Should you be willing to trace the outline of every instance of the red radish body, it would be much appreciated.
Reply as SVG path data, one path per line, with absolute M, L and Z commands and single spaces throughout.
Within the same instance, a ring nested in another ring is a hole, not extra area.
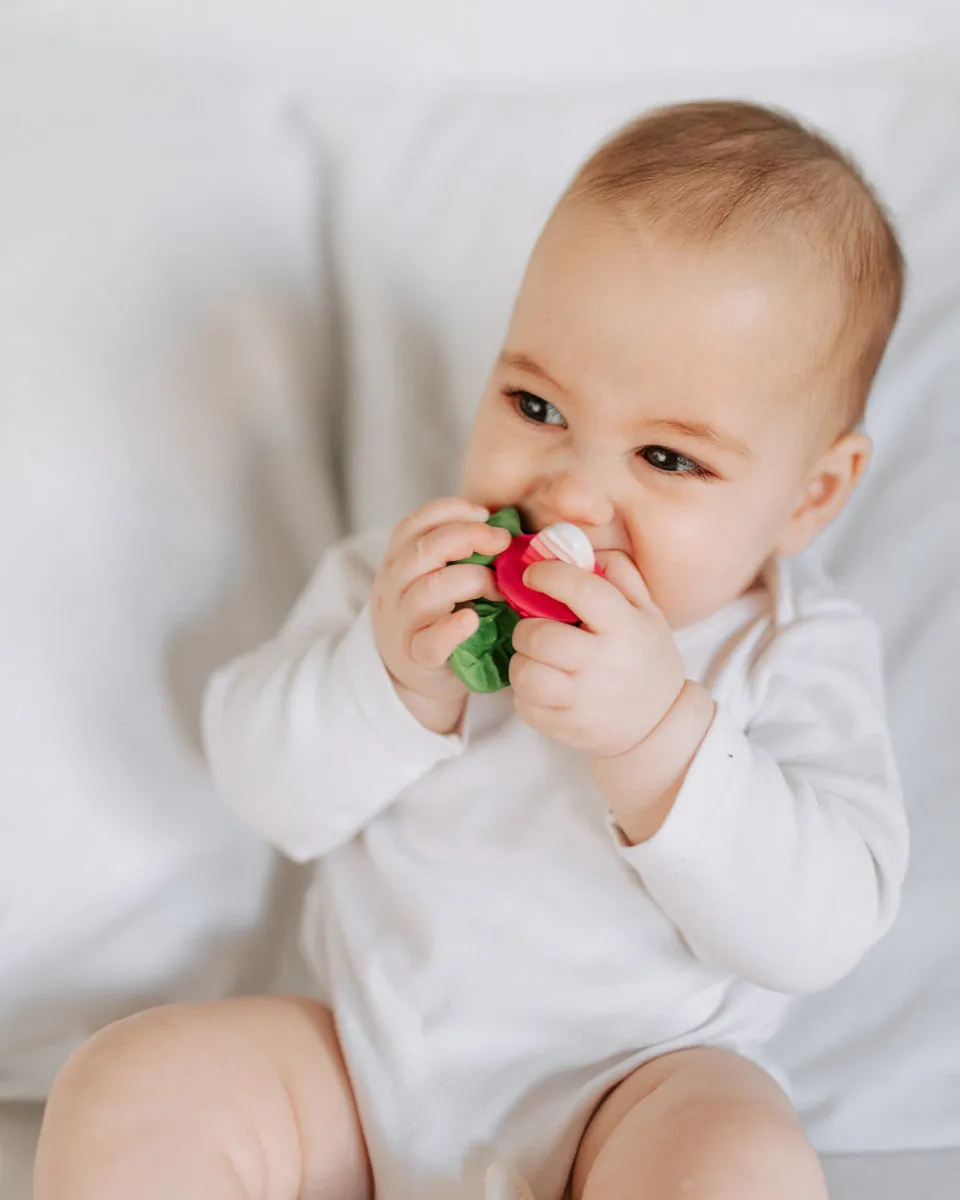
M 520 535 L 513 538 L 509 547 L 494 560 L 494 568 L 498 587 L 508 604 L 523 618 L 544 618 L 570 624 L 578 624 L 580 619 L 568 606 L 542 592 L 533 589 L 523 584 L 523 574 L 530 565 L 547 557 L 541 550 L 541 544 L 530 546 L 536 535 Z M 600 567 L 594 563 L 593 573 L 603 576 Z

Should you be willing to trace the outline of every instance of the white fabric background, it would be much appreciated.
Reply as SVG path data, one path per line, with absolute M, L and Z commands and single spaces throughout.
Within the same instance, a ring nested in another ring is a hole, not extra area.
M 931 46 L 960 56 L 960 11 L 953 0 L 869 0 L 823 3 L 596 0 L 585 14 L 577 0 L 493 0 L 482 6 L 411 0 L 327 1 L 139 0 L 0 0 L 0 542 L 5 550 L 0 622 L 0 1097 L 40 1095 L 64 1054 L 96 1025 L 147 1003 L 301 981 L 290 948 L 297 880 L 223 817 L 205 782 L 194 743 L 197 693 L 208 667 L 274 626 L 333 527 L 326 405 L 333 367 L 352 433 L 350 458 L 339 463 L 355 516 L 389 513 L 448 474 L 530 238 L 572 161 L 627 97 L 582 100 L 570 85 L 651 74 L 683 80 L 726 63 L 738 84 L 761 65 L 795 80 L 815 63 L 806 94 L 815 112 L 854 132 L 908 221 L 908 247 L 926 299 L 914 298 L 873 415 L 881 451 L 870 488 L 827 550 L 884 621 L 893 667 L 891 699 L 914 807 L 917 847 L 903 923 L 849 984 L 803 1008 L 785 1043 L 821 1144 L 836 1147 L 959 1144 L 958 949 L 943 936 L 957 922 L 957 774 L 945 751 L 957 710 L 956 451 L 958 183 L 951 92 L 934 111 L 876 93 L 875 124 L 860 120 L 852 63 L 912 60 L 931 78 L 950 74 L 924 56 Z M 19 1200 L 35 1118 L 0 1116 L 0 1195 Z M 952 1196 L 960 1170 L 934 1157 L 928 1193 L 917 1161 L 880 1173 L 895 1195 Z M 402 443 L 414 419 L 435 421 L 425 458 L 393 452 L 374 491 L 369 470 L 391 428 Z M 534 104 L 504 143 L 491 132 L 518 119 L 513 96 L 549 87 L 572 118 L 561 128 Z M 333 315 L 358 352 L 343 358 L 328 341 L 326 249 L 343 269 Z M 549 128 L 544 158 L 525 161 L 518 133 Z M 507 207 L 497 173 L 509 168 L 526 182 Z M 856 1167 L 836 1166 L 837 1195 L 854 1194 Z M 864 1195 L 881 1200 L 877 1172 L 860 1177 Z M 325 181 L 320 162 L 350 173 Z M 416 101 L 386 93 L 399 80 Z
M 141 47 L 182 60 L 224 61 L 278 69 L 284 78 L 330 78 L 353 82 L 542 83 L 632 75 L 641 70 L 707 68 L 719 63 L 754 68 L 765 61 L 786 64 L 837 62 L 943 43 L 945 37 L 960 45 L 960 11 L 954 0 L 697 0 L 592 0 L 587 8 L 577 0 L 486 0 L 481 4 L 433 0 L 242 0 L 137 0 L 0 0 L 11 26 L 56 33 L 122 49 Z
M 224 815 L 206 783 L 196 735 L 199 689 L 212 666 L 276 625 L 333 526 L 320 426 L 316 187 L 309 154 L 275 94 L 202 73 L 158 71 L 145 62 L 48 48 L 34 54 L 0 43 L 0 536 L 5 562 L 0 602 L 0 1098 L 41 1096 L 66 1053 L 105 1021 L 146 1003 L 268 986 L 275 978 L 274 857 Z

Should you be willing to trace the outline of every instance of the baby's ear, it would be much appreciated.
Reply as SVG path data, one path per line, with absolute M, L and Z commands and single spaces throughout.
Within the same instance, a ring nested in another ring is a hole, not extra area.
M 872 445 L 869 438 L 863 433 L 855 432 L 843 436 L 821 455 L 809 473 L 797 506 L 776 547 L 777 554 L 790 557 L 800 552 L 837 517 L 847 502 L 870 460 Z

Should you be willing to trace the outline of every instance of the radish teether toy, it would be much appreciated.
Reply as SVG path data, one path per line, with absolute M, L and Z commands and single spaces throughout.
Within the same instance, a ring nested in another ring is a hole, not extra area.
M 512 536 L 511 544 L 500 555 L 493 557 L 474 555 L 468 561 L 492 567 L 505 602 L 478 600 L 472 603 L 480 618 L 479 629 L 455 650 L 449 661 L 454 673 L 474 692 L 493 692 L 508 685 L 509 661 L 513 654 L 512 633 L 520 618 L 546 618 L 570 624 L 577 624 L 580 620 L 570 608 L 553 598 L 526 585 L 523 581 L 524 572 L 532 563 L 549 559 L 563 561 L 601 575 L 588 536 L 578 527 L 568 523 L 555 524 L 533 535 L 522 533 L 518 514 L 514 508 L 505 508 L 492 515 L 487 523 L 508 529 Z
M 527 568 L 535 562 L 550 559 L 563 561 L 590 571 L 597 571 L 592 547 L 586 534 L 575 525 L 564 523 L 548 527 L 536 535 L 520 535 L 514 537 L 509 547 L 493 561 L 498 586 L 508 604 L 523 618 L 537 617 L 551 619 L 566 623 L 576 623 L 580 620 L 567 605 L 523 584 L 523 575 Z

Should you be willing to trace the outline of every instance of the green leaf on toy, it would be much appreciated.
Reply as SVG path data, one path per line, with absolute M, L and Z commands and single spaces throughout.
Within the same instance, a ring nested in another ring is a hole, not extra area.
M 520 619 L 519 615 L 504 602 L 493 602 L 481 599 L 472 603 L 481 623 L 475 633 L 455 649 L 449 660 L 453 673 L 474 693 L 491 693 L 506 687 L 509 681 L 509 663 L 514 653 L 512 641 L 513 630 Z
M 491 693 L 509 685 L 509 664 L 514 652 L 512 641 L 513 630 L 521 617 L 505 602 L 480 599 L 470 602 L 479 617 L 479 626 L 475 633 L 454 651 L 449 660 L 451 669 L 470 691 L 477 693 Z M 513 538 L 523 533 L 518 511 L 512 507 L 506 507 L 491 515 L 486 524 L 508 530 Z M 474 554 L 460 562 L 491 567 L 496 556 Z
M 507 529 L 512 537 L 519 536 L 522 532 L 521 520 L 518 511 L 512 507 L 505 507 L 492 514 L 485 524 L 495 527 Z M 475 553 L 459 562 L 486 566 L 491 566 L 496 556 Z

